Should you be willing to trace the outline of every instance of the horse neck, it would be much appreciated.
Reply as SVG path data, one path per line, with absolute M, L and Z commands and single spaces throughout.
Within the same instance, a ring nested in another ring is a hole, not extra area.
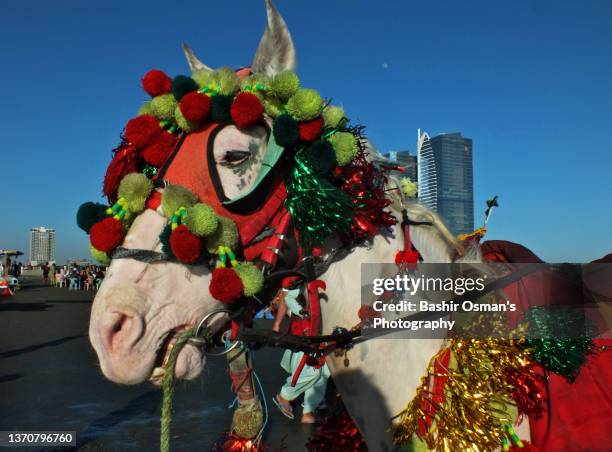
M 357 315 L 361 302 L 361 285 L 362 273 L 361 264 L 370 264 L 390 263 L 394 262 L 396 253 L 404 248 L 404 235 L 399 222 L 389 232 L 375 236 L 370 246 L 357 247 L 346 257 L 340 261 L 333 263 L 320 278 L 326 282 L 328 300 L 322 303 L 323 319 L 323 332 L 328 333 L 337 325 L 348 327 L 355 325 L 359 320 Z M 410 219 L 420 222 L 430 222 L 432 225 L 410 225 L 410 236 L 413 246 L 419 251 L 425 262 L 434 262 L 447 263 L 455 261 L 455 256 L 458 252 L 462 253 L 463 249 L 455 240 L 436 214 L 415 202 L 405 205 Z M 391 206 L 392 210 L 398 220 L 403 217 L 397 206 Z M 382 275 L 368 275 L 368 278 L 376 278 Z

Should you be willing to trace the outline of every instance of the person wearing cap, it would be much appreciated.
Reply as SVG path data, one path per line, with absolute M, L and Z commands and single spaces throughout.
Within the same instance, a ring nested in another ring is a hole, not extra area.
M 292 385 L 295 373 L 304 355 L 304 352 L 294 352 L 290 350 L 286 350 L 281 361 L 281 367 L 290 374 L 278 395 L 272 399 L 275 404 L 286 417 L 294 419 L 292 403 L 303 394 L 304 398 L 301 423 L 316 423 L 315 412 L 324 399 L 330 373 L 326 363 L 319 365 L 304 365 L 294 385 Z M 275 322 L 272 329 L 277 332 L 280 330 L 281 323 L 285 315 L 290 316 L 290 333 L 296 335 L 308 335 L 310 326 L 307 312 L 298 300 L 302 298 L 300 284 L 297 277 L 290 277 L 283 280 L 282 287 L 275 299 L 278 305 Z

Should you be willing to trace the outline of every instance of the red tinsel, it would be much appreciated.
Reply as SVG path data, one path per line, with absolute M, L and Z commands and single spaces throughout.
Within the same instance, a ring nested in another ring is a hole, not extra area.
M 264 108 L 261 102 L 257 96 L 248 92 L 240 92 L 235 98 L 231 107 L 230 112 L 233 122 L 240 128 L 247 128 L 256 124 L 261 120 Z
M 153 115 L 141 115 L 128 121 L 126 125 L 124 135 L 125 139 L 137 148 L 141 149 L 153 143 L 163 129 L 161 127 L 158 120 Z
M 537 373 L 533 365 L 521 371 L 512 371 L 507 373 L 507 380 L 514 388 L 512 395 L 518 409 L 520 415 L 529 415 L 539 419 L 546 410 L 546 397 L 543 389 L 546 383 L 545 377 Z
M 139 171 L 141 160 L 140 155 L 134 147 L 124 142 L 120 147 L 115 150 L 115 154 L 106 171 L 103 186 L 103 192 L 112 206 L 117 200 L 117 191 L 120 183 L 124 176 L 130 173 Z
M 312 120 L 299 123 L 299 134 L 300 140 L 308 142 L 314 141 L 320 137 L 324 124 L 324 119 L 320 116 Z
M 186 94 L 182 97 L 179 106 L 181 112 L 186 119 L 193 122 L 201 122 L 208 118 L 211 110 L 211 105 L 212 103 L 210 97 L 204 94 L 193 91 Z
M 168 132 L 164 132 L 159 135 L 158 139 L 144 149 L 142 156 L 146 162 L 156 167 L 161 167 L 164 163 L 171 153 L 176 142 L 176 138 L 174 134 Z
M 385 173 L 366 160 L 363 150 L 359 150 L 353 161 L 348 165 L 336 168 L 335 173 L 341 180 L 341 189 L 351 197 L 355 206 L 355 214 L 351 229 L 352 240 L 359 241 L 371 238 L 376 235 L 381 227 L 388 228 L 398 222 L 391 212 L 385 209 L 392 203 L 386 198 L 384 189 Z
M 108 217 L 93 225 L 90 231 L 90 241 L 93 247 L 100 251 L 106 252 L 110 252 L 122 243 L 124 236 L 123 226 L 122 222 L 112 217 Z
M 158 96 L 164 94 L 170 93 L 172 88 L 172 79 L 166 74 L 162 70 L 152 69 L 143 76 L 142 81 L 142 85 L 144 89 L 149 95 L 153 97 Z
M 270 450 L 269 448 L 259 443 L 255 444 L 252 440 L 240 438 L 230 434 L 227 434 L 223 439 L 222 445 L 214 444 L 212 450 L 214 452 L 264 452 Z M 278 448 L 277 451 L 286 450 L 283 448 Z
M 322 423 L 317 427 L 308 441 L 305 446 L 308 451 L 313 452 L 367 452 L 368 449 L 364 440 L 345 408 L 341 401 L 334 413 L 324 418 Z
M 209 288 L 210 294 L 216 299 L 224 303 L 232 303 L 241 297 L 243 293 L 243 283 L 235 271 L 230 268 L 221 267 L 215 269 L 213 272 Z
M 203 250 L 203 245 L 201 239 L 197 236 L 190 232 L 188 228 L 184 225 L 181 225 L 173 229 L 169 239 L 172 252 L 176 257 L 180 261 L 187 264 L 193 264 L 199 260 Z

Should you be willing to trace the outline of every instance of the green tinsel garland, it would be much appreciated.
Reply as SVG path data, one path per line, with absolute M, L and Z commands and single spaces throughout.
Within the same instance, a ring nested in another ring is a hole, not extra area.
M 158 170 L 156 167 L 149 164 L 145 164 L 142 169 L 142 173 L 146 175 L 149 179 L 151 179 L 157 174 Z
M 290 213 L 291 217 L 299 232 L 301 244 L 307 248 L 322 243 L 333 234 L 349 232 L 353 217 L 353 204 L 350 198 L 323 176 L 316 173 L 305 161 L 300 150 L 295 157 L 295 166 L 286 181 L 287 196 L 285 204 Z
M 585 316 L 584 312 L 580 312 L 575 309 L 557 307 L 553 308 L 543 307 L 533 307 L 526 313 L 526 319 L 529 324 L 529 333 L 526 343 L 532 359 L 547 369 L 566 378 L 572 383 L 580 373 L 580 368 L 586 361 L 586 355 L 592 352 L 594 345 L 591 339 L 594 331 L 593 323 Z

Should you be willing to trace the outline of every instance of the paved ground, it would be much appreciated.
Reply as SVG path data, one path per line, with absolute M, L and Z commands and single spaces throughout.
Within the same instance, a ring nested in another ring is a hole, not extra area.
M 120 386 L 105 380 L 98 367 L 96 356 L 87 339 L 87 334 L 92 293 L 45 287 L 32 277 L 14 297 L 0 299 L 0 430 L 71 430 L 77 432 L 78 444 L 76 450 L 87 451 L 158 450 L 159 420 L 161 392 L 149 385 Z M 174 451 L 196 450 L 207 451 L 211 449 L 229 425 L 232 413 L 227 407 L 232 399 L 226 365 L 223 359 L 211 359 L 204 374 L 194 382 L 182 382 L 176 391 L 173 436 Z M 311 428 L 282 417 L 272 405 L 265 441 L 273 451 L 284 443 L 287 451 L 302 450 Z M 264 349 L 256 354 L 256 369 L 263 384 L 267 400 L 279 389 L 286 376 L 279 366 L 281 351 Z

